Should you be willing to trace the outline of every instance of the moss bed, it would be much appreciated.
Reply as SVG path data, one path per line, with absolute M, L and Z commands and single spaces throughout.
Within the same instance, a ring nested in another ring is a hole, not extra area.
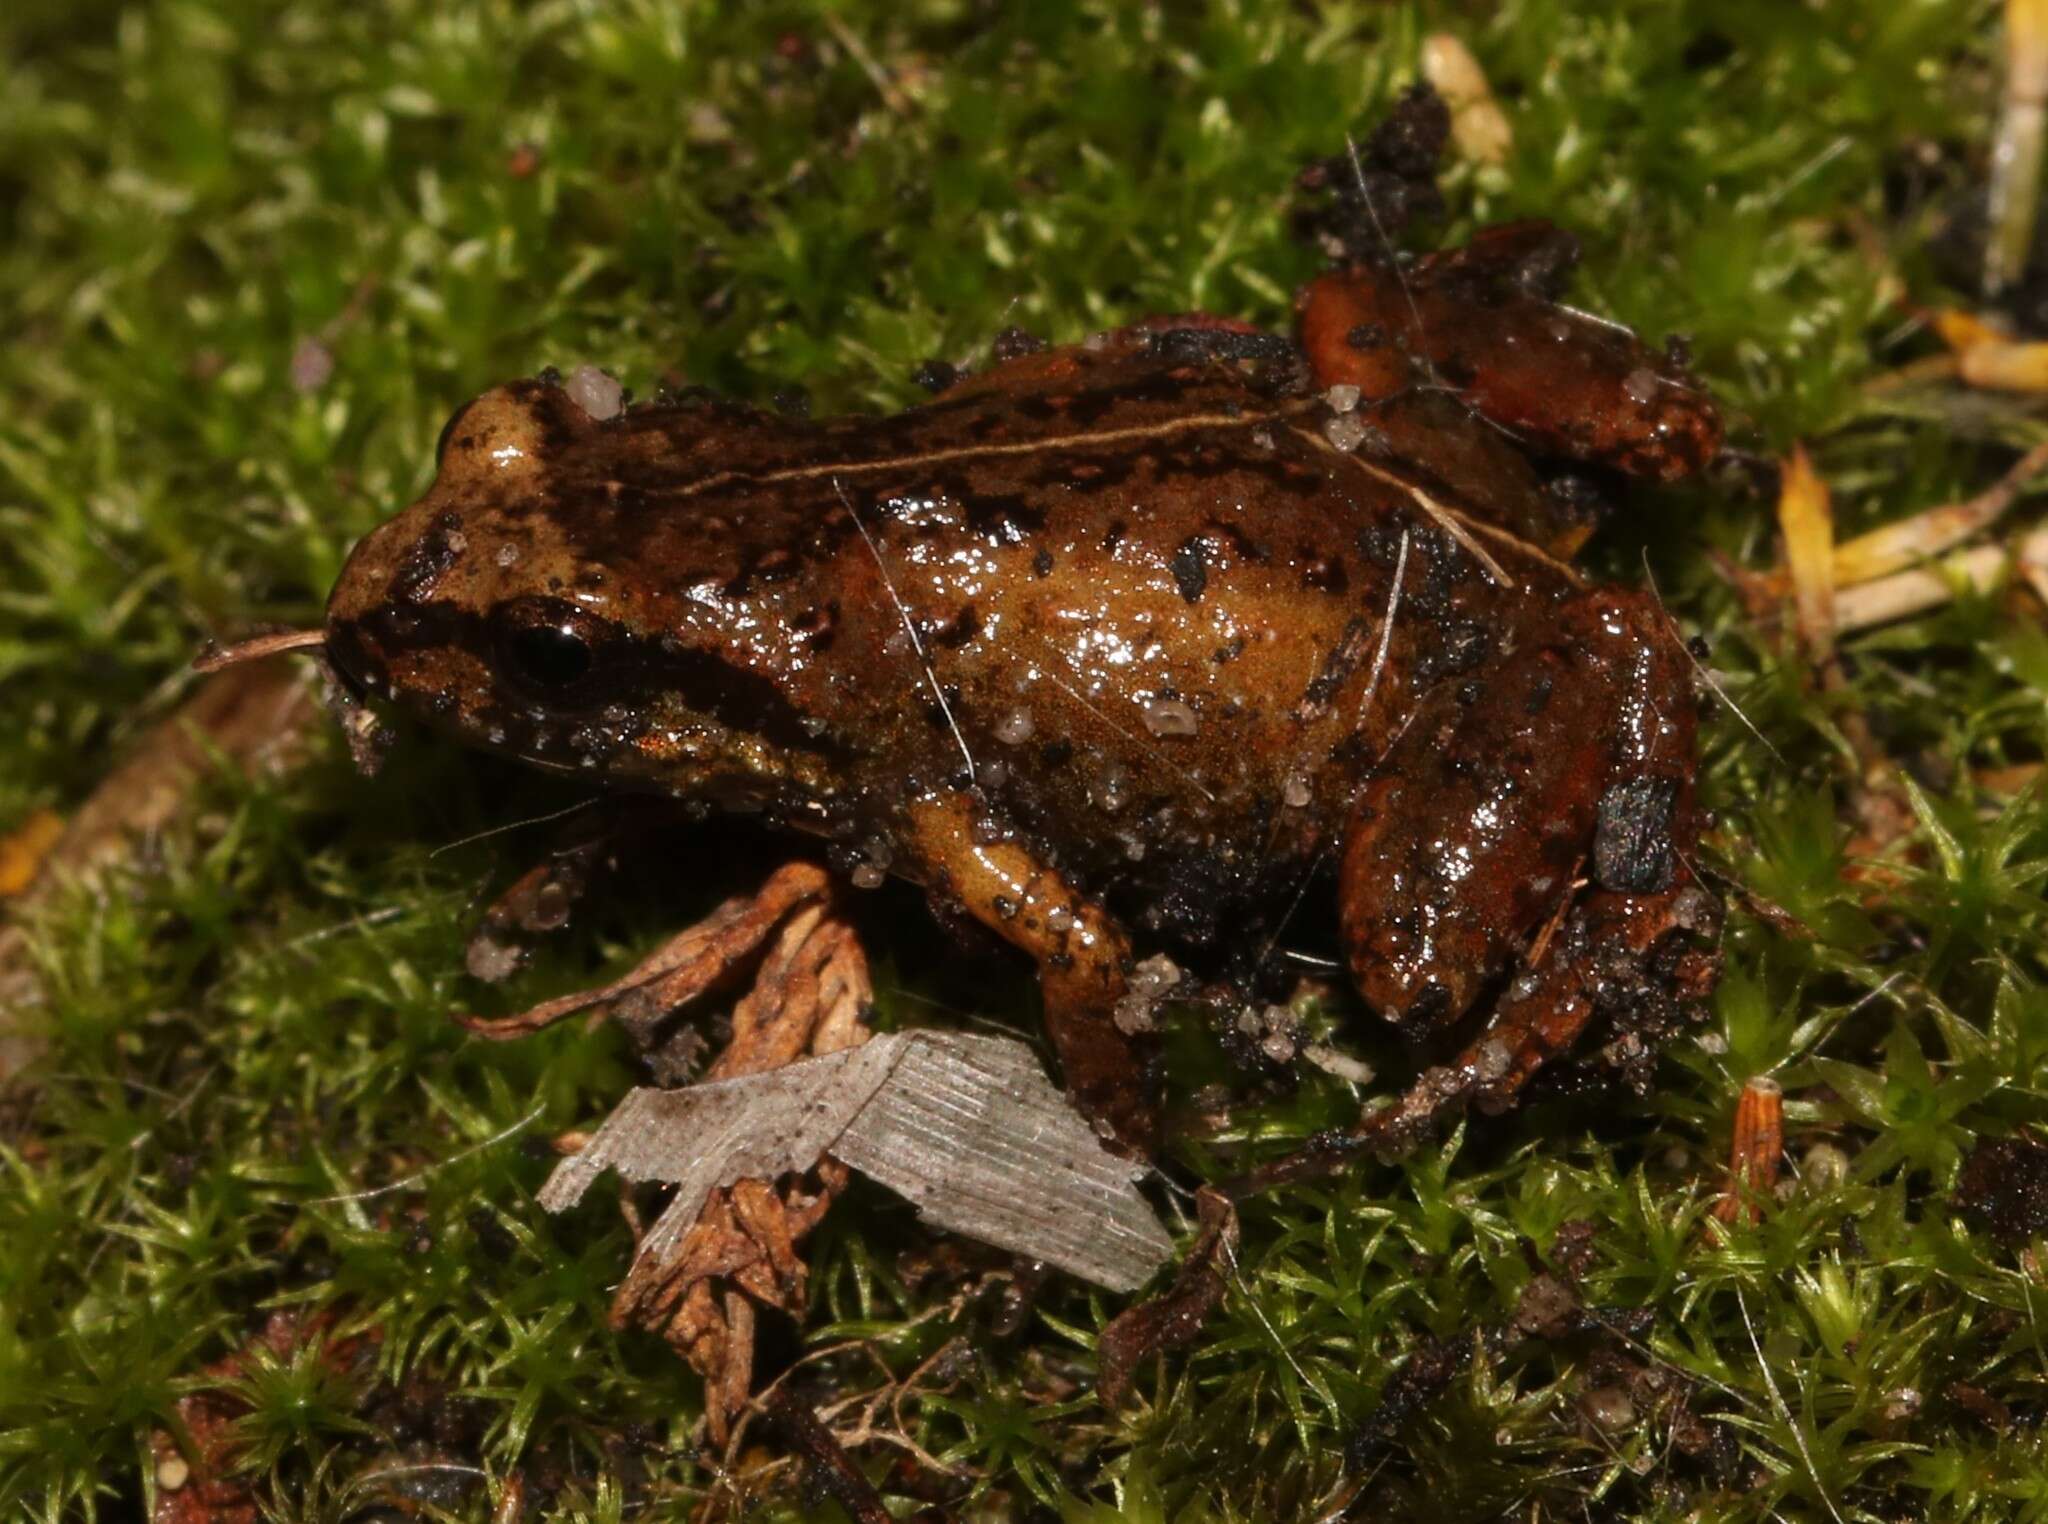
M 1650 1096 L 1557 1097 L 1463 1129 L 1440 1149 L 1250 1203 L 1231 1291 L 1199 1344 L 1142 1372 L 1133 1405 L 1111 1414 L 1092 1396 L 1093 1338 L 1119 1301 L 1053 1282 L 1013 1331 L 964 1291 L 980 1261 L 935 1244 L 882 1192 L 858 1188 L 814 1245 L 811 1313 L 767 1358 L 816 1352 L 805 1391 L 836 1401 L 921 1375 L 872 1420 L 952 1471 L 920 1482 L 892 1439 L 855 1450 L 902 1517 L 931 1506 L 986 1520 L 1361 1518 L 2003 1520 L 2048 1516 L 2041 1200 L 1988 1216 L 1958 1208 L 2026 1185 L 2048 1077 L 2047 810 L 2039 783 L 2013 786 L 2048 736 L 2048 636 L 2032 595 L 2002 588 L 1848 638 L 1831 688 L 1718 569 L 1776 564 L 1775 461 L 1802 441 L 1831 486 L 1841 536 L 1980 491 L 2048 430 L 2032 397 L 1872 381 L 1938 349 L 1915 310 L 1971 303 L 1955 251 L 1983 185 L 2000 86 L 1998 8 L 1975 0 L 1506 0 L 1497 4 L 854 1 L 822 8 L 661 0 L 12 1 L 0 20 L 0 830 L 80 804 L 123 746 L 176 704 L 204 636 L 313 618 L 349 544 L 424 486 L 449 411 L 500 378 L 592 361 L 644 393 L 671 375 L 761 401 L 801 385 L 820 410 L 909 404 L 923 360 L 973 361 L 1010 324 L 1063 341 L 1145 313 L 1202 308 L 1280 325 L 1318 254 L 1289 234 L 1296 170 L 1361 131 L 1414 76 L 1422 37 L 1451 31 L 1483 62 L 1515 133 L 1505 167 L 1451 166 L 1441 240 L 1510 217 L 1547 216 L 1585 242 L 1573 300 L 1654 334 L 1681 333 L 1729 412 L 1740 461 L 1703 486 L 1643 499 L 1595 542 L 1597 572 L 1658 587 L 1747 721 L 1716 704 L 1703 741 L 1710 866 L 1737 887 L 1713 1023 L 1669 1052 Z M 553 1133 L 592 1122 L 635 1076 L 616 1034 L 478 1045 L 446 1019 L 480 1000 L 499 1010 L 590 981 L 778 860 L 778 845 L 738 833 L 648 892 L 607 895 L 502 991 L 467 979 L 460 949 L 482 903 L 539 853 L 545 833 L 476 834 L 575 798 L 413 735 L 366 781 L 325 728 L 302 768 L 257 785 L 222 775 L 116 885 L 44 904 L 31 928 L 45 998 L 15 1013 L 49 1040 L 32 1107 L 0 1131 L 0 1512 L 33 1519 L 138 1518 L 160 1501 L 150 1438 L 194 1391 L 231 1403 L 244 1498 L 282 1518 L 490 1518 L 514 1486 L 530 1518 L 680 1520 L 718 1511 L 721 1480 L 691 1445 L 698 1384 L 656 1340 L 606 1326 L 631 1237 L 600 1195 L 561 1221 L 534 1205 Z M 880 897 L 870 918 L 886 1024 L 957 1009 L 1029 1028 L 1029 980 L 967 969 L 906 898 Z M 1760 1222 L 1710 1231 L 1738 1091 L 1760 1073 L 1785 1086 L 1789 1186 Z M 1482 1348 L 1546 1267 L 1612 1316 L 1613 1332 Z M 1346 1086 L 1324 1077 L 1234 1118 L 1275 1149 L 1356 1107 Z M 1862 866 L 1858 736 L 1899 766 L 1908 827 Z M 281 1309 L 320 1315 L 352 1359 L 303 1342 L 208 1373 Z M 1397 1369 L 1477 1351 L 1412 1413 L 1381 1408 Z M 834 1508 L 770 1477 L 753 1517 L 828 1517 Z M 1175 1059 L 1182 1096 L 1221 1073 L 1193 1030 Z M 1179 1179 L 1229 1171 L 1233 1149 L 1179 1156 Z M 1766 900 L 1809 934 L 1765 925 Z

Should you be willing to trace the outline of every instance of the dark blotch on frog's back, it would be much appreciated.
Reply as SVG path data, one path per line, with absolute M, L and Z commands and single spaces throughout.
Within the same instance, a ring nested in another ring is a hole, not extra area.
M 1609 787 L 1599 801 L 1594 847 L 1595 878 L 1604 888 L 1621 893 L 1655 893 L 1670 886 L 1676 870 L 1672 815 L 1679 786 L 1673 778 L 1635 777 Z
M 970 532 L 987 540 L 1004 545 L 1019 545 L 1044 529 L 1047 519 L 1046 509 L 1023 493 L 976 492 L 957 483 L 949 495 L 964 504 L 964 522 Z

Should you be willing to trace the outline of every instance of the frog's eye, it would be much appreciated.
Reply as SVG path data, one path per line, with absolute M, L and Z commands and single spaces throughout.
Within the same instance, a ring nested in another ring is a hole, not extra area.
M 593 653 L 586 640 L 571 629 L 536 627 L 518 631 L 510 640 L 510 656 L 523 678 L 535 686 L 545 689 L 567 688 L 587 675 L 593 663 Z
M 598 653 L 614 634 L 608 623 L 561 599 L 521 599 L 501 606 L 493 614 L 501 668 L 519 686 L 540 699 L 558 702 L 579 698 L 597 665 Z

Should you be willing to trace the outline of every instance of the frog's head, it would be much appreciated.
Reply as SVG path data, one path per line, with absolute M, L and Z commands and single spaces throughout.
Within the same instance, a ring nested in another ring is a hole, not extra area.
M 436 479 L 426 495 L 357 544 L 331 593 L 324 628 L 258 637 L 200 657 L 203 671 L 282 650 L 317 651 L 350 696 L 386 702 L 460 741 L 551 770 L 596 773 L 607 785 L 684 795 L 740 807 L 815 811 L 835 791 L 842 754 L 755 661 L 743 635 L 759 625 L 760 604 L 725 594 L 752 552 L 734 545 L 729 524 L 657 511 L 655 498 L 722 465 L 737 431 L 773 427 L 748 409 L 664 405 L 620 411 L 612 399 L 547 379 L 499 386 L 457 412 L 442 433 Z
M 349 686 L 401 708 L 462 740 L 552 767 L 576 766 L 581 757 L 598 757 L 620 738 L 616 725 L 605 735 L 604 711 L 634 701 L 620 655 L 630 646 L 617 588 L 583 561 L 561 536 L 551 464 L 577 446 L 578 424 L 555 386 L 519 382 L 489 391 L 453 415 L 441 436 L 436 480 L 422 499 L 366 536 L 354 548 L 329 598 L 325 646 L 330 663 Z
M 329 599 L 324 640 L 326 658 L 350 689 L 398 707 L 461 741 L 552 770 L 599 770 L 607 783 L 682 792 L 758 792 L 761 784 L 789 780 L 793 764 L 774 729 L 795 731 L 795 719 L 762 680 L 730 666 L 712 638 L 690 627 L 671 586 L 623 529 L 646 520 L 624 499 L 653 480 L 668 445 L 632 414 L 593 415 L 570 390 L 548 380 L 494 388 L 458 412 L 442 433 L 436 482 L 421 500 L 365 537 L 350 555 Z

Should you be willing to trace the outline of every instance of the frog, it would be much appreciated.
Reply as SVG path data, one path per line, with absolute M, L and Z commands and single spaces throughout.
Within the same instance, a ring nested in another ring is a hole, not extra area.
M 1418 1136 L 1461 1107 L 1503 1108 L 1604 1013 L 1625 1018 L 1610 1057 L 1639 1076 L 1645 1032 L 1681 1021 L 1711 988 L 1711 898 L 1697 866 L 1695 659 L 1653 592 L 1592 582 L 1573 563 L 1613 483 L 1694 476 L 1719 450 L 1720 416 L 1680 354 L 1560 301 L 1574 246 L 1549 225 L 1528 221 L 1418 259 L 1354 261 L 1314 279 L 1298 297 L 1294 337 L 1206 314 L 1165 315 L 1063 346 L 1009 341 L 992 363 L 893 415 L 804 416 L 698 392 L 611 406 L 550 374 L 493 387 L 448 419 L 425 495 L 360 540 L 345 562 L 314 640 L 346 688 L 470 746 L 607 790 L 661 796 L 815 843 L 853 886 L 907 880 L 944 916 L 983 927 L 1035 968 L 1047 1037 L 1068 1094 L 1117 1152 L 1152 1158 L 1162 1146 L 1161 1037 L 1139 970 L 1148 945 L 1212 967 L 1241 995 L 1256 986 L 1302 900 L 1334 893 L 1342 966 L 1361 1005 L 1419 1043 L 1454 1043 L 1456 1055 L 1302 1166 Z

